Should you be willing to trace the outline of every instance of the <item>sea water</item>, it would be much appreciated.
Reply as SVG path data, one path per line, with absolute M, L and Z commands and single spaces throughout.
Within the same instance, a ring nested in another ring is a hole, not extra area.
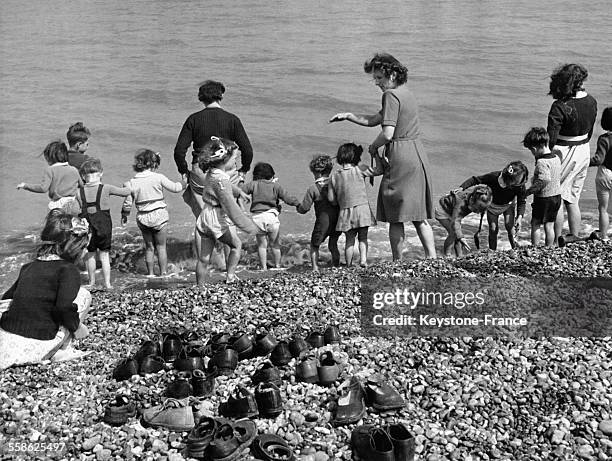
M 81 120 L 92 132 L 88 154 L 102 159 L 105 183 L 119 185 L 131 177 L 134 151 L 145 146 L 163 153 L 160 171 L 176 181 L 178 176 L 171 152 L 185 117 L 203 108 L 197 99 L 198 84 L 205 79 L 221 80 L 227 89 L 222 106 L 240 117 L 254 146 L 254 160 L 271 162 L 282 185 L 300 198 L 312 180 L 307 164 L 314 154 L 334 154 L 341 143 L 351 141 L 367 146 L 379 131 L 347 123 L 327 123 L 335 112 L 374 113 L 380 109 L 381 93 L 363 69 L 363 62 L 377 51 L 390 52 L 409 68 L 409 84 L 419 103 L 422 137 L 432 165 L 436 198 L 474 174 L 481 174 L 500 168 L 512 160 L 523 160 L 532 170 L 533 158 L 521 145 L 522 136 L 531 126 L 544 125 L 552 99 L 547 95 L 550 72 L 560 63 L 581 62 L 590 72 L 585 88 L 599 101 L 599 110 L 612 103 L 612 62 L 609 51 L 612 17 L 608 0 L 593 0 L 580 5 L 566 0 L 434 1 L 376 0 L 259 2 L 249 1 L 143 0 L 63 2 L 3 0 L 0 6 L 0 88 L 2 103 L 0 114 L 0 228 L 1 286 L 10 268 L 23 261 L 17 255 L 31 251 L 47 207 L 47 196 L 14 189 L 18 182 L 39 182 L 46 161 L 38 155 L 49 141 L 64 137 L 69 125 Z M 284 207 L 280 220 L 288 246 L 294 240 L 306 246 L 314 215 L 299 216 L 291 207 Z M 173 237 L 185 241 L 193 230 L 193 217 L 179 194 L 167 194 Z M 371 230 L 373 256 L 389 257 L 386 228 L 381 224 Z M 591 168 L 581 203 L 588 221 L 595 210 L 594 172 Z M 113 222 L 119 223 L 120 198 L 112 206 Z M 138 236 L 133 216 L 127 234 Z M 591 147 L 601 131 L 598 119 Z M 377 187 L 368 192 L 374 207 Z M 408 226 L 411 243 L 416 241 L 413 228 Z M 436 228 L 438 248 L 444 235 Z

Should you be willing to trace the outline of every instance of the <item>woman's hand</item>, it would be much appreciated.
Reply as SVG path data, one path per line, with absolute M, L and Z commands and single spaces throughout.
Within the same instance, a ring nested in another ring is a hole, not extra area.
M 22 189 L 24 188 L 26 183 L 24 182 L 19 183 L 16 187 L 18 189 Z
M 465 250 L 470 251 L 471 249 L 466 239 L 466 238 L 462 237 L 464 238 L 458 239 L 458 241 Z
M 89 335 L 89 331 L 87 327 L 82 323 L 80 323 L 78 328 L 77 329 L 73 334 L 74 338 L 78 340 L 82 339 L 88 336 Z
M 521 230 L 523 216 L 519 215 L 516 219 L 516 221 L 514 227 L 514 234 L 515 236 L 519 234 Z
M 378 154 L 378 148 L 374 147 L 374 145 L 370 144 L 368 147 L 368 151 L 372 157 L 377 156 Z
M 354 115 L 353 114 L 349 112 L 344 112 L 346 113 L 338 113 L 333 116 L 329 121 L 329 123 L 337 122 L 340 121 L 349 120 L 349 117 Z

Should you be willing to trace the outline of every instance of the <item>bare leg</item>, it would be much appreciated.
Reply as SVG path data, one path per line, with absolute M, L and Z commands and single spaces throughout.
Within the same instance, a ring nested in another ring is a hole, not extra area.
M 281 255 L 280 236 L 280 226 L 274 226 L 271 231 L 269 231 L 267 235 L 271 246 L 274 260 L 274 264 L 276 268 L 281 268 L 281 259 L 282 253 Z
M 360 257 L 360 265 L 364 267 L 367 266 L 368 241 L 368 227 L 363 227 L 358 229 L 358 237 Z
M 542 222 L 537 220 L 532 219 L 531 224 L 531 240 L 533 247 L 538 246 L 540 242 L 539 229 L 542 224 Z
M 444 243 L 444 255 L 447 257 L 452 257 L 454 252 L 454 247 L 456 238 L 454 230 L 450 219 L 438 219 L 438 220 L 443 227 L 447 231 L 448 235 Z
M 87 269 L 89 281 L 89 285 L 95 286 L 96 282 L 96 277 L 95 273 L 96 269 L 96 252 L 89 252 L 88 250 L 85 260 L 85 264 Z
M 153 234 L 155 247 L 157 251 L 160 270 L 160 275 L 166 275 L 167 271 L 167 252 L 166 248 L 167 230 L 167 226 L 165 226 L 160 230 Z
M 491 213 L 487 211 L 488 237 L 489 249 L 493 250 L 497 250 L 498 237 L 499 225 L 498 227 L 499 216 Z
M 415 228 L 424 250 L 426 258 L 436 258 L 435 240 L 434 239 L 433 230 L 431 226 L 427 220 L 421 221 L 412 221 Z M 402 226 L 402 235 L 403 233 L 403 224 Z M 403 243 L 403 236 L 402 238 L 402 245 Z
M 152 276 L 155 275 L 154 270 L 154 259 L 155 247 L 153 233 L 148 229 L 141 228 L 146 248 L 145 249 L 145 260 L 147 268 L 148 275 Z
M 352 229 L 345 232 L 345 258 L 347 266 L 351 266 L 354 252 L 355 239 L 357 235 L 357 229 Z
M 510 244 L 513 249 L 517 247 L 515 239 L 514 231 L 515 219 L 515 208 L 512 204 L 504 213 L 504 222 Z
M 398 223 L 389 223 L 389 239 L 392 253 L 392 257 L 393 261 L 398 261 L 402 259 L 402 250 L 405 236 L 404 231 L 404 224 L 400 222 Z M 435 248 L 434 253 L 435 255 Z
M 110 261 L 109 251 L 101 251 L 99 252 L 105 288 L 110 289 L 112 288 L 110 278 L 111 274 Z
M 319 272 L 318 262 L 319 254 L 319 247 L 311 244 L 310 247 L 310 255 L 312 267 L 313 272 Z
M 558 237 L 562 236 L 564 220 L 564 213 L 563 206 L 560 206 L 557 214 L 554 226 L 554 240 L 555 246 L 558 242 Z M 533 236 L 532 238 L 532 245 L 533 243 Z
M 258 246 L 258 254 L 260 262 L 261 267 L 263 270 L 267 270 L 267 251 L 268 239 L 266 234 L 257 234 L 256 238 Z
M 578 201 L 575 203 L 571 203 L 565 202 L 567 212 L 568 216 L 568 224 L 570 233 L 579 238 L 581 231 L 581 214 Z
M 554 222 L 546 222 L 545 224 L 544 222 L 545 241 L 545 245 L 549 247 L 554 245 Z
M 199 232 L 196 231 L 197 235 L 200 240 L 200 246 L 201 250 L 198 259 L 196 267 L 196 281 L 198 285 L 202 285 L 204 283 L 205 279 L 208 274 L 210 263 L 210 259 L 213 251 L 215 247 L 215 243 L 214 239 L 208 237 L 200 236 Z
M 609 227 L 609 220 L 608 207 L 610 196 L 610 191 L 604 190 L 598 190 L 597 193 L 598 202 L 599 222 L 600 238 L 607 239 L 607 235 Z
M 231 228 L 227 232 L 220 237 L 219 240 L 227 245 L 230 249 L 228 258 L 227 263 L 227 273 L 226 282 L 232 282 L 236 280 L 235 271 L 239 261 L 241 253 L 242 243 L 238 237 L 236 233 L 235 229 Z
M 329 236 L 328 245 L 329 250 L 331 254 L 332 264 L 334 267 L 338 267 L 340 264 L 340 253 L 338 248 L 338 244 L 339 234 L 333 234 Z

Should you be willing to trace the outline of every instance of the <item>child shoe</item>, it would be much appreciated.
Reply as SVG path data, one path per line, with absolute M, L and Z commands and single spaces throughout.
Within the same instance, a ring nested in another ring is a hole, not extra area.
M 140 361 L 139 374 L 142 376 L 149 373 L 157 373 L 165 368 L 165 362 L 163 358 L 159 356 L 147 356 Z
M 198 397 L 202 397 L 211 395 L 214 390 L 215 384 L 215 374 L 211 373 L 207 374 L 199 369 L 195 369 L 192 373 L 192 383 L 193 395 Z
M 355 428 L 351 435 L 351 443 L 353 454 L 354 461 L 396 461 L 392 442 L 385 430 L 369 425 L 362 425 Z
M 242 451 L 250 445 L 255 437 L 257 430 L 255 424 L 251 421 L 240 421 L 230 424 L 224 424 L 219 427 L 215 433 L 209 447 L 209 456 L 215 461 L 235 461 L 241 459 Z
M 238 353 L 233 349 L 228 346 L 215 353 L 208 364 L 208 368 L 209 372 L 216 372 L 225 376 L 230 376 L 236 368 L 238 364 Z
M 205 453 L 211 442 L 215 433 L 220 425 L 218 421 L 211 417 L 202 417 L 189 434 L 186 442 L 187 448 L 187 456 L 203 460 Z
M 367 404 L 380 411 L 385 411 L 403 408 L 405 404 L 403 399 L 395 388 L 384 382 L 382 376 L 376 374 L 369 377 L 366 384 L 365 389 L 366 400 Z
M 263 417 L 274 418 L 278 416 L 283 410 L 283 404 L 281 394 L 279 388 L 275 385 L 271 383 L 262 383 L 256 388 L 255 397 L 259 411 L 259 415 Z
M 324 335 L 319 332 L 311 332 L 307 338 L 306 337 L 306 341 L 312 346 L 310 347 L 316 348 L 323 347 L 325 344 Z
M 122 360 L 118 363 L 113 371 L 113 378 L 118 381 L 127 380 L 132 376 L 138 373 L 138 364 L 135 359 L 128 358 Z
M 292 357 L 297 358 L 303 353 L 309 350 L 310 346 L 302 337 L 296 336 L 289 343 L 289 349 L 291 353 Z
M 232 336 L 229 340 L 229 344 L 231 348 L 237 351 L 239 360 L 244 360 L 252 357 L 253 349 L 253 342 L 250 336 L 245 333 L 240 335 Z
M 134 359 L 139 362 L 146 356 L 157 356 L 162 355 L 158 343 L 150 340 L 144 341 L 139 349 L 134 356 Z
M 189 397 L 193 392 L 190 382 L 191 377 L 191 373 L 187 372 L 180 372 L 177 376 L 173 381 L 169 383 L 166 389 L 166 396 L 177 399 L 183 399 Z
M 193 413 L 189 398 L 181 399 L 168 398 L 160 405 L 149 408 L 144 410 L 142 416 L 142 426 L 163 427 L 171 431 L 181 432 L 190 431 L 194 426 L 194 420 Z
M 229 343 L 230 335 L 224 332 L 220 332 L 213 335 L 206 345 L 209 351 L 208 355 L 212 357 L 216 352 L 225 348 Z
M 284 439 L 274 434 L 262 434 L 255 438 L 251 446 L 251 453 L 255 458 L 266 461 L 294 461 L 295 457 L 292 450 Z
M 169 333 L 164 336 L 161 350 L 163 359 L 167 362 L 174 362 L 178 356 L 181 351 L 183 347 L 181 340 L 179 336 L 173 333 Z
M 350 381 L 345 381 L 340 387 L 342 392 L 338 400 L 338 406 L 332 423 L 336 426 L 356 423 L 364 417 L 366 411 L 364 397 L 364 392 L 361 383 L 357 377 L 353 376 Z
M 136 409 L 134 404 L 129 402 L 128 398 L 122 395 L 117 395 L 114 402 L 110 403 L 106 408 L 103 420 L 107 424 L 115 426 L 119 426 L 127 423 L 128 419 L 136 415 Z
M 288 364 L 291 360 L 293 358 L 286 341 L 280 341 L 271 353 L 271 360 L 274 365 L 279 366 L 284 366 Z
M 341 340 L 341 336 L 339 330 L 337 326 L 328 326 L 325 331 L 324 334 L 324 341 L 326 345 L 333 344 L 340 344 Z
M 320 385 L 324 386 L 328 386 L 335 382 L 338 379 L 340 371 L 338 364 L 333 355 L 332 351 L 328 351 L 321 354 L 319 361 L 318 372 L 318 381 Z
M 319 378 L 317 366 L 317 362 L 315 358 L 310 356 L 304 356 L 298 364 L 297 363 L 295 376 L 297 381 L 303 382 L 314 383 L 318 382 Z
M 250 418 L 259 414 L 257 403 L 254 394 L 243 386 L 239 386 L 234 394 L 230 395 L 228 401 L 220 404 L 219 409 L 219 413 L 224 416 L 230 418 Z
M 191 346 L 187 346 L 181 350 L 177 358 L 174 362 L 174 368 L 179 371 L 191 371 L 197 369 L 204 370 L 204 364 L 199 350 L 195 347 Z
M 277 342 L 274 336 L 270 333 L 265 334 L 263 333 L 257 335 L 255 339 L 254 354 L 260 356 L 264 356 L 272 352 L 276 346 Z
M 271 362 L 267 361 L 259 365 L 251 379 L 252 383 L 255 385 L 262 383 L 272 383 L 278 386 L 280 386 L 282 383 L 280 372 Z
M 395 461 L 414 461 L 415 449 L 415 438 L 402 423 L 395 423 L 384 427 L 385 432 L 387 432 L 392 443 L 395 457 Z

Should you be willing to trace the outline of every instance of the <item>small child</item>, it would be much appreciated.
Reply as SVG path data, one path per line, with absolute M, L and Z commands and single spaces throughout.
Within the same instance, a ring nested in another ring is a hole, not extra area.
M 331 157 L 327 155 L 320 155 L 312 159 L 309 166 L 310 170 L 314 176 L 315 182 L 308 188 L 302 201 L 296 208 L 298 213 L 303 214 L 307 213 L 314 203 L 315 215 L 315 224 L 311 235 L 310 250 L 310 254 L 313 272 L 318 272 L 319 246 L 329 237 L 328 245 L 332 259 L 332 266 L 337 267 L 340 263 L 340 256 L 338 248 L 338 239 L 342 232 L 336 231 L 336 227 L 339 213 L 339 207 L 328 200 L 328 192 L 329 176 L 332 170 L 333 165 Z
M 85 161 L 90 158 L 84 153 L 88 150 L 89 144 L 89 138 L 91 135 L 90 131 L 84 126 L 82 122 L 78 122 L 69 127 L 66 135 L 67 137 L 69 147 L 68 156 L 68 161 L 69 165 L 74 166 L 78 170 Z
M 452 256 L 454 250 L 455 256 L 460 257 L 463 255 L 463 249 L 470 250 L 470 247 L 462 233 L 461 220 L 472 212 L 481 214 L 485 212 L 492 203 L 492 190 L 488 185 L 478 184 L 463 190 L 452 191 L 448 194 L 440 198 L 439 205 L 435 210 L 435 217 L 445 229 L 449 233 L 444 243 L 444 252 L 446 256 Z
M 273 255 L 275 269 L 281 269 L 280 224 L 279 218 L 280 210 L 280 200 L 292 206 L 296 206 L 300 203 L 296 198 L 290 195 L 278 184 L 273 167 L 267 163 L 260 162 L 255 165 L 253 171 L 253 180 L 242 185 L 243 192 L 252 197 L 250 210 L 252 215 L 252 219 L 259 229 L 257 236 L 258 252 L 262 270 L 267 270 L 267 247 L 269 242 Z
M 213 137 L 203 146 L 199 161 L 199 167 L 205 174 L 202 191 L 203 209 L 196 222 L 196 230 L 200 238 L 201 249 L 196 267 L 196 279 L 198 284 L 203 284 L 208 271 L 211 255 L 216 243 L 220 242 L 229 246 L 226 269 L 226 283 L 232 283 L 238 280 L 235 271 L 240 258 L 242 244 L 237 234 L 236 226 L 250 234 L 255 234 L 258 230 L 257 226 L 245 215 L 236 202 L 229 176 L 225 169 L 232 169 L 237 149 L 229 149 L 222 139 Z
M 552 246 L 555 241 L 554 225 L 561 202 L 561 163 L 559 151 L 550 152 L 549 143 L 549 135 L 544 127 L 532 127 L 523 139 L 523 145 L 534 155 L 536 162 L 532 184 L 527 190 L 528 195 L 533 194 L 531 229 L 531 241 L 534 246 L 539 245 L 539 229 L 543 224 L 545 235 L 545 246 Z
M 598 166 L 595 182 L 598 201 L 599 223 L 599 229 L 601 240 L 608 241 L 609 218 L 608 209 L 610 197 L 612 190 L 612 107 L 606 107 L 602 113 L 601 122 L 601 127 L 607 131 L 598 138 L 597 149 L 590 161 L 590 166 Z
M 355 236 L 359 240 L 360 263 L 362 267 L 367 266 L 368 237 L 368 227 L 377 224 L 367 197 L 365 178 L 383 174 L 379 156 L 375 157 L 377 167 L 374 168 L 359 164 L 364 148 L 353 143 L 347 143 L 340 146 L 337 153 L 336 159 L 341 168 L 332 175 L 328 189 L 328 200 L 333 203 L 337 201 L 339 208 L 339 212 L 336 231 L 345 232 L 345 257 L 347 266 L 351 266 L 354 250 Z
M 62 142 L 58 140 L 50 143 L 46 146 L 42 154 L 49 165 L 44 171 L 43 177 L 40 184 L 31 184 L 22 182 L 17 185 L 17 189 L 23 189 L 37 193 L 43 193 L 47 192 L 51 201 L 48 206 L 49 209 L 61 209 L 66 212 L 76 216 L 79 212 L 78 204 L 75 197 L 78 188 L 82 183 L 78 170 L 67 163 L 68 159 L 68 151 L 66 145 Z
M 112 238 L 112 221 L 110 213 L 110 195 L 126 197 L 131 193 L 129 187 L 118 187 L 101 183 L 103 172 L 101 161 L 95 158 L 89 158 L 80 166 L 80 174 L 84 182 L 77 196 L 82 212 L 79 216 L 88 220 L 91 231 L 91 238 L 87 248 L 88 253 L 85 261 L 89 277 L 89 284 L 92 288 L 96 282 L 96 251 L 99 251 L 99 257 L 101 262 L 105 288 L 111 289 L 110 274 L 110 259 L 109 254 Z
M 169 220 L 169 216 L 163 192 L 164 189 L 175 193 L 181 192 L 187 185 L 183 182 L 173 182 L 161 173 L 156 172 L 161 162 L 160 154 L 148 149 L 142 149 L 137 152 L 133 168 L 137 175 L 123 185 L 132 191 L 125 199 L 122 210 L 122 224 L 125 225 L 133 204 L 137 210 L 137 224 L 142 233 L 146 246 L 145 259 L 149 277 L 154 277 L 154 255 L 157 250 L 161 277 L 167 275 L 167 258 L 166 245 L 167 231 L 166 227 Z
M 499 216 L 503 214 L 505 227 L 508 235 L 508 239 L 512 248 L 516 248 L 515 235 L 519 233 L 526 206 L 526 189 L 525 185 L 528 179 L 528 169 L 520 160 L 509 163 L 502 171 L 494 171 L 481 176 L 473 176 L 461 184 L 460 188 L 464 190 L 478 184 L 488 185 L 492 191 L 492 202 L 486 211 L 489 230 L 488 238 L 490 250 L 496 250 L 497 246 L 498 226 Z

